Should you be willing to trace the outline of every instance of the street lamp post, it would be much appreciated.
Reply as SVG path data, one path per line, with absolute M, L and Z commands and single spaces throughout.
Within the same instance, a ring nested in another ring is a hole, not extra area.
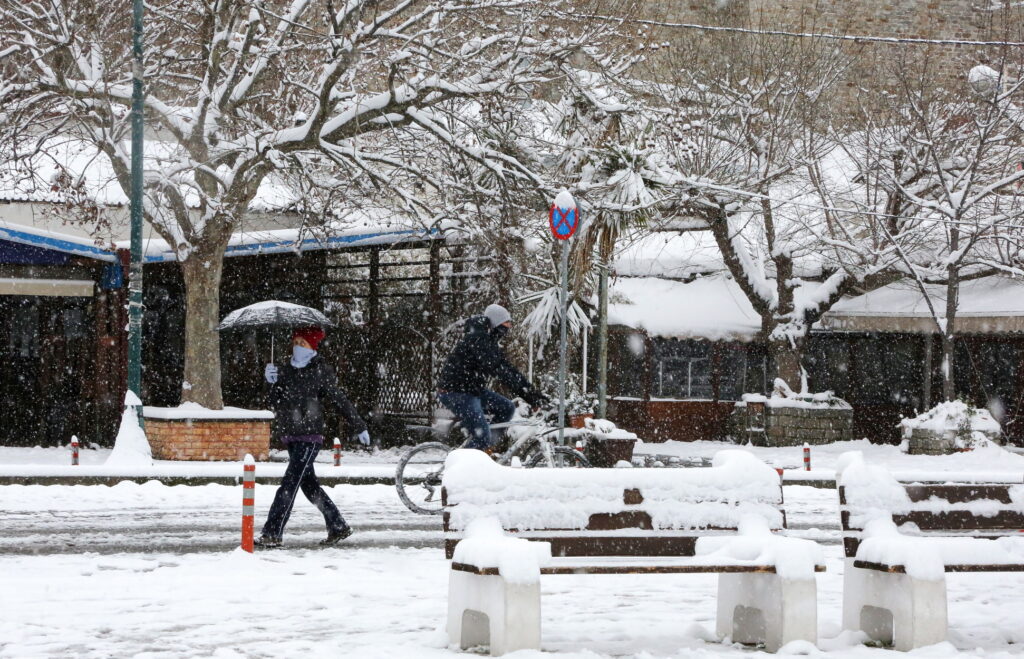
M 129 294 L 128 380 L 127 387 L 141 399 L 141 361 L 143 294 L 142 270 L 143 174 L 144 123 L 143 110 L 143 0 L 133 0 L 133 27 L 132 32 L 133 54 L 133 85 L 131 119 L 130 218 L 131 222 L 130 245 Z

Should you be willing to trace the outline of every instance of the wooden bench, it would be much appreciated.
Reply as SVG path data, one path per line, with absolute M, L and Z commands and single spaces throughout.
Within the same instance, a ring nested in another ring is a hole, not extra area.
M 795 639 L 816 642 L 817 624 L 815 571 L 825 571 L 815 543 L 773 534 L 785 526 L 781 481 L 776 471 L 744 451 L 720 451 L 710 469 L 516 469 L 498 466 L 478 451 L 454 451 L 446 463 L 442 493 L 446 557 L 452 558 L 447 629 L 451 642 L 465 648 L 488 644 L 493 655 L 529 648 L 540 649 L 540 575 L 719 573 L 716 634 L 742 643 L 763 643 L 770 652 Z
M 945 572 L 1024 571 L 1024 484 L 992 483 L 942 483 L 900 482 L 882 467 L 866 465 L 860 456 L 842 456 L 838 488 L 845 558 L 843 613 L 843 628 L 865 631 L 872 639 L 891 644 L 903 651 L 947 640 L 947 595 Z

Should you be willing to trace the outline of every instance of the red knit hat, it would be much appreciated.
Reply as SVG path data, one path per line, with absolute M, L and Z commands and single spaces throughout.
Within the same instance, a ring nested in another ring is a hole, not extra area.
M 317 350 L 319 343 L 325 338 L 325 331 L 319 327 L 306 327 L 295 329 L 292 336 L 293 340 L 298 337 L 303 339 L 307 342 L 313 350 Z

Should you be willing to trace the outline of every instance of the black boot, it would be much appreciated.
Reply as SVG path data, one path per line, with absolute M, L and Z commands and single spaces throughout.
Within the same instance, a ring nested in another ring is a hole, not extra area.
M 273 549 L 282 547 L 283 543 L 282 539 L 264 535 L 262 535 L 254 540 L 254 547 L 258 549 Z
M 329 532 L 328 537 L 320 542 L 320 546 L 333 546 L 338 544 L 343 540 L 352 535 L 353 531 L 351 527 L 346 527 L 340 530 Z

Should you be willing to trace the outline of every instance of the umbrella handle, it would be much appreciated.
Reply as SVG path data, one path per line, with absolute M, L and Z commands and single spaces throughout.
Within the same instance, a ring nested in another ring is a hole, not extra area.
M 275 362 L 274 361 L 274 338 L 273 331 L 272 329 L 271 342 L 271 363 Z

